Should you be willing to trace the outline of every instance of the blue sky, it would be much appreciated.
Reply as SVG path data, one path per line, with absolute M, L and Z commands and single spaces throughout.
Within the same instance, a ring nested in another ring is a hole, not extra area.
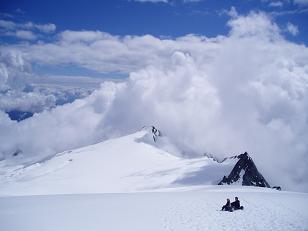
M 308 29 L 306 25 L 308 20 L 308 4 L 297 4 L 293 2 L 279 1 L 274 2 L 281 2 L 282 6 L 272 6 L 271 2 L 263 0 L 227 0 L 211 1 L 207 0 L 195 2 L 174 1 L 167 3 L 140 2 L 123 0 L 101 1 L 97 0 L 91 1 L 82 0 L 72 1 L 64 0 L 60 2 L 56 1 L 24 0 L 4 0 L 0 6 L 0 11 L 4 13 L 10 13 L 16 20 L 23 21 L 32 21 L 38 23 L 54 23 L 59 31 L 68 29 L 73 30 L 99 30 L 118 35 L 138 35 L 149 34 L 157 36 L 169 36 L 176 37 L 191 33 L 204 35 L 212 37 L 218 34 L 226 34 L 228 30 L 226 23 L 228 16 L 222 13 L 234 5 L 239 13 L 245 14 L 252 10 L 259 10 L 275 14 L 281 14 L 275 16 L 275 21 L 279 24 L 284 24 L 290 22 L 298 27 L 299 31 L 298 36 L 290 36 L 291 39 L 297 42 L 307 43 L 308 33 Z

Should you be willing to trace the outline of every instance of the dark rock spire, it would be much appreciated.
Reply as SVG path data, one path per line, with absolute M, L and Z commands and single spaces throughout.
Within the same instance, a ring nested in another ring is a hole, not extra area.
M 242 176 L 242 185 L 245 186 L 271 187 L 270 186 L 262 175 L 257 169 L 257 168 L 252 159 L 248 154 L 246 151 L 244 154 L 241 154 L 236 157 L 239 159 L 229 175 L 228 177 L 224 176 L 222 180 L 219 183 L 219 185 L 227 184 L 231 184 L 239 181 Z

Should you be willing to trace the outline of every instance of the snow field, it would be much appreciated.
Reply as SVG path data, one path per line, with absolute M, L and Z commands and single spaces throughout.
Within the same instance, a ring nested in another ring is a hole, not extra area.
M 3 231 L 56 231 L 78 230 L 99 231 L 119 231 L 123 230 L 144 231 L 193 231 L 216 230 L 266 230 L 293 231 L 308 230 L 308 212 L 306 208 L 308 203 L 308 195 L 303 193 L 277 192 L 263 189 L 257 190 L 230 188 L 226 191 L 224 186 L 218 187 L 214 186 L 212 190 L 202 189 L 198 191 L 137 193 L 60 195 L 5 197 L 0 198 L 0 223 Z M 239 196 L 241 203 L 245 207 L 244 211 L 226 212 L 220 211 L 221 206 L 225 203 L 226 198 L 233 200 L 235 196 Z
M 280 192 L 269 188 L 244 187 L 237 184 L 230 186 L 220 186 L 216 185 L 223 176 L 229 174 L 237 159 L 232 159 L 219 163 L 210 158 L 204 157 L 192 159 L 181 158 L 167 151 L 174 148 L 165 141 L 158 145 L 152 142 L 152 138 L 145 130 L 130 135 L 109 140 L 82 148 L 68 151 L 58 154 L 48 160 L 30 165 L 12 166 L 4 161 L 0 162 L 0 231 L 127 231 L 218 231 L 222 230 L 239 231 L 243 230 L 278 231 L 308 231 L 308 193 Z M 243 211 L 227 212 L 219 211 L 227 198 L 233 199 L 237 195 L 245 208 Z

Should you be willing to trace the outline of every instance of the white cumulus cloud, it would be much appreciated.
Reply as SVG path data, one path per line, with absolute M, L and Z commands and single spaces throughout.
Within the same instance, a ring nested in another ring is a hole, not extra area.
M 38 36 L 42 36 L 42 34 L 47 34 L 54 33 L 56 30 L 56 25 L 51 23 L 45 24 L 36 24 L 32 22 L 22 23 L 18 23 L 8 20 L 0 20 L 0 34 L 7 36 L 11 36 L 16 37 L 22 39 L 30 40 L 34 40 L 38 38 Z
M 271 1 L 269 4 L 269 6 L 274 7 L 282 7 L 284 5 L 283 1 Z
M 28 22 L 24 24 L 21 24 L 18 26 L 29 29 L 31 30 L 36 29 L 44 33 L 53 33 L 56 29 L 56 25 L 51 23 L 45 24 L 37 24 L 30 22 Z
M 35 40 L 37 37 L 33 32 L 24 30 L 17 30 L 15 33 L 16 37 L 23 39 L 30 40 Z
M 294 36 L 296 36 L 299 32 L 299 30 L 297 26 L 289 22 L 288 22 L 286 26 L 286 30 L 291 34 Z

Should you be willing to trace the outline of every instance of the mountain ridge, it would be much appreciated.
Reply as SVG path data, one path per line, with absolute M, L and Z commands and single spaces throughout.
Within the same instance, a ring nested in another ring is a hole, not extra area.
M 226 159 L 220 163 L 208 157 L 204 157 L 189 159 L 180 156 L 172 152 L 174 148 L 166 136 L 162 136 L 158 129 L 153 126 L 125 136 L 111 139 L 95 144 L 73 150 L 70 150 L 57 154 L 53 157 L 43 162 L 33 164 L 29 166 L 20 166 L 5 173 L 0 175 L 0 195 L 58 194 L 77 193 L 126 192 L 160 190 L 165 190 L 169 188 L 216 185 L 220 182 L 222 177 L 230 173 L 238 161 L 238 159 L 233 157 Z

